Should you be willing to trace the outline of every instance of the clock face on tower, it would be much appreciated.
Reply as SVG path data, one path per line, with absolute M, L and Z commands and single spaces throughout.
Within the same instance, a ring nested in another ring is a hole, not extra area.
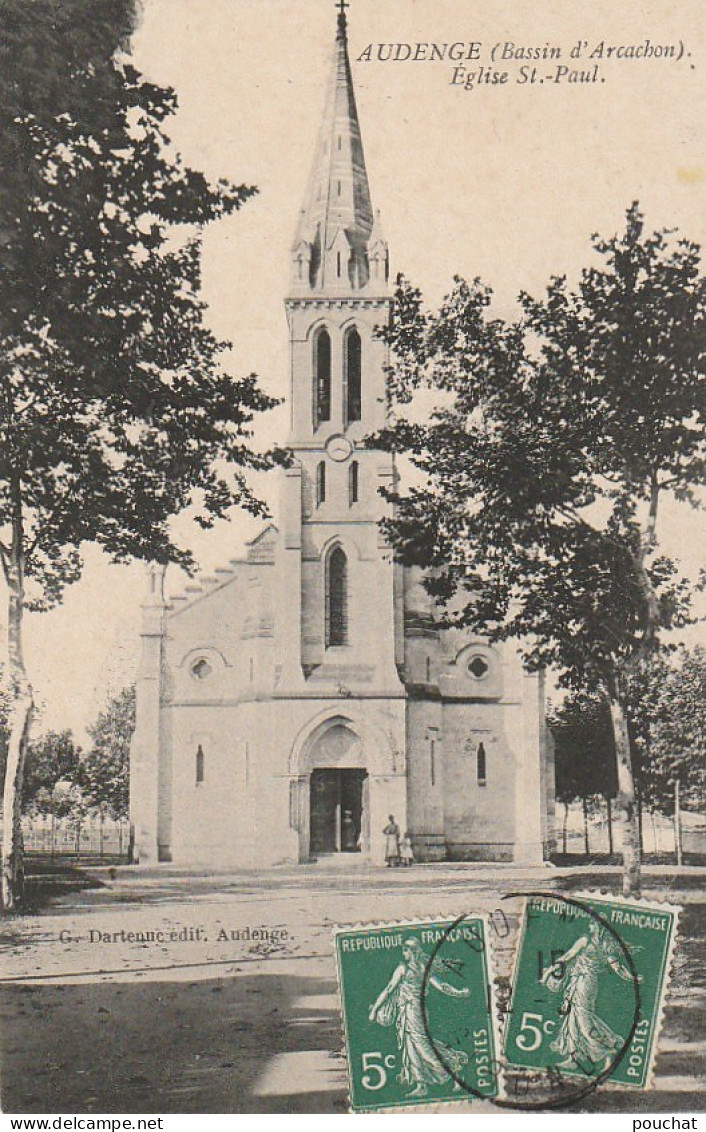
M 328 439 L 326 446 L 326 451 L 330 458 L 337 462 L 343 462 L 348 459 L 353 450 L 351 442 L 344 435 L 336 434 Z

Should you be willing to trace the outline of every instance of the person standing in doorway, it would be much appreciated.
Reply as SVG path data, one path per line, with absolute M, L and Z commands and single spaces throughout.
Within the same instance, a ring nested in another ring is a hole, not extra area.
M 400 828 L 396 823 L 393 815 L 388 815 L 388 824 L 382 831 L 386 838 L 385 856 L 387 867 L 398 866 L 400 862 Z

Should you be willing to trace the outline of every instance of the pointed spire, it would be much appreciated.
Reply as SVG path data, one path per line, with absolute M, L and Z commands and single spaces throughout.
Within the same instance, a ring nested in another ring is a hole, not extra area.
M 297 290 L 342 294 L 365 287 L 370 277 L 368 250 L 374 219 L 348 51 L 346 9 L 349 5 L 343 0 L 339 0 L 333 65 L 308 188 L 293 247 L 294 283 Z

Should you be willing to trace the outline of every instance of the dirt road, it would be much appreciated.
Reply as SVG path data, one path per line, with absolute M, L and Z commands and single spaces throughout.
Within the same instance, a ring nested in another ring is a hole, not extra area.
M 332 924 L 496 909 L 502 892 L 519 888 L 544 890 L 618 884 L 612 871 L 591 877 L 490 866 L 437 865 L 399 871 L 305 867 L 272 871 L 267 876 L 188 873 L 169 868 L 96 870 L 87 875 L 48 878 L 40 912 L 4 923 L 0 1013 L 2 1031 L 3 1111 L 12 1113 L 337 1112 L 347 1108 L 345 1069 L 331 942 Z M 706 992 L 703 877 L 698 871 L 686 882 L 676 875 L 648 878 L 648 884 L 672 884 L 670 899 L 684 903 L 683 934 L 666 1015 L 655 1090 L 638 1096 L 602 1089 L 581 1106 L 586 1110 L 701 1111 L 706 1097 L 706 1044 L 699 1028 Z

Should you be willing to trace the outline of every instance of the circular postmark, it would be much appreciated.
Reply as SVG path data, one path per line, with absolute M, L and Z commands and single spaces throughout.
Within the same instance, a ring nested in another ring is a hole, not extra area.
M 428 989 L 450 940 L 464 939 L 466 946 L 475 952 L 488 946 L 482 933 L 458 932 L 466 922 L 478 919 L 477 914 L 463 914 L 447 927 L 429 955 L 421 987 L 422 1014 L 426 1035 L 441 1064 L 460 1090 L 475 1098 L 491 1101 L 500 1107 L 524 1111 L 556 1109 L 574 1105 L 592 1093 L 615 1072 L 628 1053 L 640 1019 L 640 981 L 631 952 L 612 923 L 588 902 L 559 893 L 527 892 L 505 894 L 502 906 L 486 920 L 486 930 L 494 935 L 496 943 L 509 941 L 514 924 L 519 932 L 512 972 L 496 974 L 493 988 L 471 988 L 471 993 L 487 993 L 497 1023 L 493 1037 L 494 1056 L 486 1060 L 484 1071 L 499 1086 L 495 1097 L 479 1087 L 469 1065 L 460 1065 L 448 1058 L 448 1046 L 435 1033 L 428 1005 Z M 519 912 L 513 902 L 524 902 Z

